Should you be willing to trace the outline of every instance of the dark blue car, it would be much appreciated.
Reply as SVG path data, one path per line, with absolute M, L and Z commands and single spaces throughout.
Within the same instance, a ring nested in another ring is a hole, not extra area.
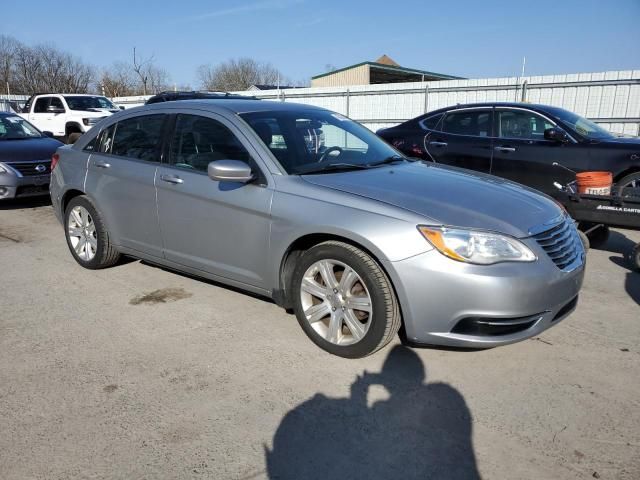
M 56 150 L 62 143 L 44 134 L 23 118 L 15 114 L 0 112 L 0 200 L 48 194 L 51 168 L 51 159 Z

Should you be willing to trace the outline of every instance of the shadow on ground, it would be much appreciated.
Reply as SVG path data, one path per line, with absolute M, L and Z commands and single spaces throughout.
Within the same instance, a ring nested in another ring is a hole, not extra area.
M 4 200 L 0 201 L 0 210 L 15 210 L 22 209 L 35 208 L 47 206 L 51 206 L 51 199 L 47 194 L 42 196 L 30 197 L 16 199 Z
M 318 394 L 287 413 L 276 432 L 273 441 L 273 449 L 265 452 L 268 477 L 273 480 L 304 479 L 431 479 L 479 479 L 472 443 L 472 419 L 463 397 L 457 390 L 445 383 L 425 383 L 426 374 L 424 365 L 415 352 L 403 346 L 397 346 L 390 352 L 380 373 L 364 373 L 351 385 L 351 397 L 334 399 Z M 367 407 L 367 392 L 371 385 L 383 385 L 390 394 L 390 398 Z
M 609 257 L 610 261 L 617 265 L 629 270 L 626 274 L 625 289 L 631 299 L 640 305 L 640 273 L 632 271 L 628 256 L 637 243 L 633 241 L 620 232 L 612 231 L 610 235 L 609 239 L 602 249 L 614 253 L 620 254 L 622 256 L 613 256 Z

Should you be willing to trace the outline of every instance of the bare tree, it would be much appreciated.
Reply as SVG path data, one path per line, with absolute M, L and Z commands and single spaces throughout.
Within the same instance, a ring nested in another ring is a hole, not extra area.
M 13 70 L 13 66 L 15 59 L 16 53 L 20 44 L 15 38 L 4 35 L 0 35 L 0 91 L 9 94 L 16 89 L 12 86 L 13 80 L 12 76 Z
M 100 92 L 109 97 L 117 97 L 134 95 L 138 93 L 137 86 L 137 80 L 134 72 L 130 64 L 122 62 L 116 62 L 110 67 L 103 70 L 100 80 Z
M 2 90 L 16 94 L 29 94 L 41 91 L 55 91 L 75 93 L 87 92 L 93 78 L 93 68 L 82 61 L 68 53 L 47 45 L 27 46 L 10 37 L 0 35 L 0 81 Z
M 257 84 L 282 84 L 289 81 L 270 63 L 261 63 L 249 58 L 240 58 L 231 60 L 215 65 L 203 65 L 199 67 L 197 74 L 202 88 L 211 91 L 239 91 L 246 90 L 251 86 Z
M 163 90 L 166 90 L 169 83 L 169 74 L 164 70 L 154 65 L 154 56 L 152 55 L 145 59 L 140 58 L 136 53 L 136 47 L 133 47 L 133 70 L 140 80 L 138 84 L 141 95 L 146 95 L 152 93 L 157 93 Z

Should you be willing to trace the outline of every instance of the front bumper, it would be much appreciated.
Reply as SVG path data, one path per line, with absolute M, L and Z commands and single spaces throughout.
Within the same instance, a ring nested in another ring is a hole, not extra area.
M 30 176 L 18 176 L 12 173 L 0 173 L 0 200 L 29 197 L 32 196 L 47 195 L 49 192 L 50 174 Z
M 488 266 L 472 265 L 454 261 L 434 250 L 397 262 L 384 262 L 385 267 L 392 279 L 400 302 L 407 339 L 413 343 L 468 348 L 488 348 L 513 343 L 536 335 L 559 322 L 575 309 L 578 294 L 583 282 L 585 263 L 584 251 L 571 272 L 563 271 L 557 267 L 535 241 L 530 239 L 523 241 L 539 256 L 537 261 L 529 263 L 506 262 Z

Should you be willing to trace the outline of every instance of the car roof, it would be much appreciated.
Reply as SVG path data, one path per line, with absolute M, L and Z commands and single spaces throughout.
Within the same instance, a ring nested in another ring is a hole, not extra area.
M 557 108 L 552 106 L 547 105 L 522 102 L 482 102 L 478 103 L 458 104 L 441 108 L 427 113 L 427 116 L 452 110 L 468 108 L 495 107 L 504 107 L 527 108 L 533 110 L 537 110 L 544 111 Z
M 214 111 L 225 110 L 237 114 L 257 112 L 265 112 L 282 111 L 299 112 L 312 110 L 317 111 L 326 111 L 326 109 L 310 105 L 287 102 L 255 100 L 241 99 L 191 99 L 189 100 L 179 100 L 168 102 L 163 102 L 137 107 L 135 110 L 139 111 L 160 108 L 193 108 L 197 109 Z

